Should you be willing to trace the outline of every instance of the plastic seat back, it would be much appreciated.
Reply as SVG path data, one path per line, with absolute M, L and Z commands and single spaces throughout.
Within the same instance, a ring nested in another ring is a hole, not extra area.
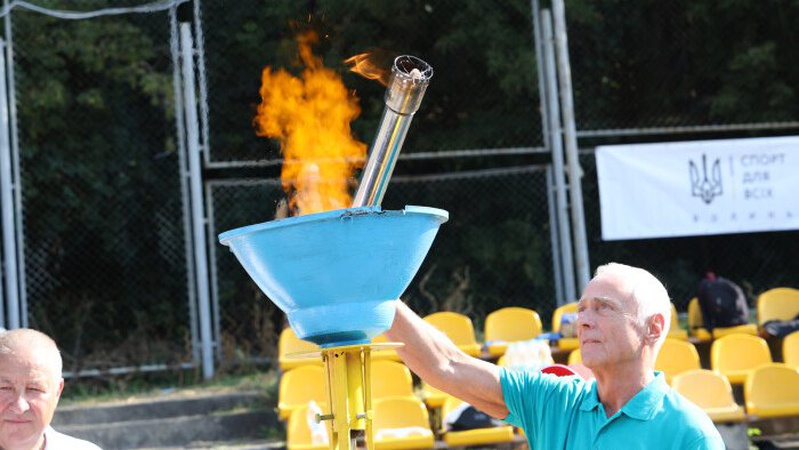
M 553 312 L 552 321 L 552 331 L 558 334 L 561 330 L 562 319 L 564 314 L 577 313 L 577 302 L 570 302 L 559 307 Z M 579 347 L 579 340 L 575 337 L 567 337 L 566 338 L 562 338 L 556 343 L 561 350 L 572 350 Z
M 308 408 L 307 405 L 293 411 L 288 420 L 286 430 L 287 450 L 322 450 L 330 448 L 329 442 L 330 431 L 327 427 L 329 421 L 320 423 L 316 433 L 312 432 L 311 428 L 309 425 Z
M 758 325 L 762 326 L 766 322 L 770 320 L 791 320 L 799 314 L 799 289 L 783 287 L 779 287 L 765 291 L 758 296 L 757 303 L 757 309 Z
M 494 311 L 486 316 L 484 331 L 484 337 L 490 354 L 495 356 L 503 354 L 509 343 L 533 339 L 542 332 L 542 322 L 537 312 L 529 308 L 517 307 L 506 307 Z
M 563 305 L 559 307 L 553 312 L 552 321 L 552 332 L 560 332 L 562 320 L 564 314 L 577 313 L 578 309 L 577 302 L 572 302 Z
M 688 340 L 688 330 L 680 327 L 679 322 L 679 315 L 677 311 L 675 303 L 671 303 L 671 312 L 670 325 L 668 333 L 668 338 L 677 339 Z
M 281 419 L 288 419 L 293 411 L 307 405 L 310 401 L 314 401 L 318 404 L 326 402 L 327 397 L 325 389 L 325 373 L 322 366 L 312 365 L 306 365 L 295 368 L 283 373 L 279 381 L 278 404 L 278 411 Z
M 783 338 L 782 347 L 782 358 L 784 363 L 790 367 L 797 369 L 799 369 L 799 331 L 794 331 Z
M 388 360 L 379 360 L 371 362 L 371 381 L 372 399 L 395 396 L 414 396 L 413 381 L 411 373 L 407 366 L 402 363 Z
M 743 384 L 746 380 L 748 374 L 756 367 L 772 362 L 771 354 L 766 341 L 761 337 L 745 334 L 732 334 L 720 338 L 714 341 L 711 346 L 710 358 L 712 369 L 721 373 L 727 377 L 732 384 Z
M 567 364 L 570 366 L 578 364 L 582 364 L 582 361 L 581 352 L 579 348 L 575 349 L 570 352 L 568 357 Z
M 688 308 L 688 322 L 690 332 L 701 342 L 705 342 L 725 336 L 729 334 L 744 334 L 757 335 L 757 324 L 745 324 L 728 327 L 717 327 L 713 329 L 712 333 L 703 327 L 703 315 L 697 298 L 695 297 L 690 300 Z
M 671 383 L 674 376 L 686 371 L 701 368 L 700 358 L 695 346 L 691 342 L 670 338 L 666 338 L 657 357 L 654 369 L 663 371 L 667 382 Z
M 672 383 L 673 389 L 703 409 L 714 422 L 720 422 L 741 421 L 745 419 L 745 413 L 743 408 L 735 402 L 731 386 L 727 378 L 720 374 L 707 369 L 694 369 L 680 373 L 673 378 Z
M 445 431 L 443 435 L 444 442 L 450 447 L 462 447 L 485 446 L 500 443 L 513 441 L 514 435 L 514 431 L 513 427 L 509 425 L 499 426 L 481 427 L 464 430 L 457 430 Z M 442 409 L 442 415 L 445 421 L 450 414 L 465 403 L 463 401 L 454 397 L 449 397 L 446 401 Z
M 481 347 L 476 338 L 472 321 L 468 316 L 458 313 L 445 311 L 430 314 L 423 319 L 445 334 L 462 350 L 466 353 L 472 356 L 478 356 L 481 352 Z
M 423 400 L 427 407 L 431 409 L 440 408 L 444 405 L 445 401 L 450 397 L 450 395 L 422 381 L 421 386 L 421 392 Z
M 701 309 L 697 297 L 693 297 L 689 302 L 688 307 L 688 325 L 689 333 L 701 342 L 707 342 L 712 340 L 712 335 L 708 330 L 704 328 L 704 321 Z
M 385 360 L 400 362 L 402 361 L 397 352 L 395 348 L 384 348 L 382 349 L 378 348 L 372 350 L 372 361 Z M 381 334 L 372 339 L 372 343 L 375 344 L 387 343 L 391 341 L 383 334 Z
M 795 369 L 780 363 L 771 363 L 759 367 L 752 371 L 744 386 L 744 395 L 747 411 L 759 418 L 799 416 L 799 372 Z
M 319 350 L 318 346 L 310 342 L 299 339 L 295 333 L 290 327 L 285 327 L 280 334 L 278 344 L 278 360 L 280 369 L 284 371 L 307 364 L 313 364 L 321 366 L 323 364 L 321 356 L 307 356 L 299 357 L 293 356 L 293 354 L 314 352 Z
M 404 397 L 387 397 L 375 400 L 373 404 L 374 417 L 373 422 L 373 429 L 376 449 L 434 448 L 434 436 L 430 427 L 429 416 L 426 408 L 422 402 L 416 398 Z

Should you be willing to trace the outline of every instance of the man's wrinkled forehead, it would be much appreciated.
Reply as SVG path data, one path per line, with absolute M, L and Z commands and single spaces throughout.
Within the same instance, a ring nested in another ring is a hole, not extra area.
M 7 376 L 34 378 L 44 378 L 50 380 L 60 376 L 54 372 L 51 352 L 44 351 L 34 351 L 28 354 L 20 353 L 16 352 L 12 353 L 0 353 L 0 377 Z
M 625 305 L 622 301 L 617 298 L 613 297 L 600 295 L 590 296 L 584 296 L 578 300 L 578 308 L 582 308 L 587 307 L 593 304 L 605 304 L 619 308 L 621 308 Z
M 616 274 L 610 273 L 603 273 L 593 278 L 586 287 L 581 299 L 611 302 L 620 307 L 629 308 L 633 308 L 636 306 L 632 300 L 632 294 L 630 284 Z

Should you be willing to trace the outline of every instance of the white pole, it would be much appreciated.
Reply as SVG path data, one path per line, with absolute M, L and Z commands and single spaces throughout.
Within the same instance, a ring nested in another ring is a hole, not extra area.
M 545 9 L 542 12 L 543 54 L 543 70 L 545 75 L 546 83 L 544 87 L 547 91 L 549 127 L 552 138 L 552 162 L 556 196 L 556 213 L 563 270 L 564 286 L 564 297 L 558 298 L 556 302 L 559 306 L 576 300 L 575 271 L 573 257 L 573 250 L 569 224 L 569 209 L 565 176 L 562 137 L 562 131 L 560 119 L 560 109 L 558 101 L 558 91 L 553 42 L 552 17 L 549 10 Z
M 192 355 L 192 363 L 199 365 L 202 358 L 200 349 L 199 324 L 197 309 L 196 281 L 194 262 L 194 248 L 192 236 L 191 215 L 191 201 L 187 157 L 185 124 L 181 74 L 181 57 L 179 47 L 180 33 L 177 18 L 176 6 L 170 10 L 170 49 L 173 65 L 173 88 L 175 95 L 175 114 L 179 172 L 181 192 L 181 200 L 183 223 L 187 294 L 186 300 L 188 305 Z
M 180 23 L 183 84 L 189 166 L 190 178 L 190 191 L 192 210 L 192 230 L 195 260 L 198 303 L 199 303 L 200 331 L 203 373 L 204 379 L 211 379 L 214 374 L 212 333 L 210 315 L 209 282 L 204 206 L 203 199 L 199 128 L 195 90 L 193 55 L 193 47 L 190 24 L 186 23 Z
M 553 8 L 555 43 L 558 65 L 558 75 L 560 83 L 561 110 L 564 129 L 564 138 L 568 170 L 571 205 L 573 238 L 575 250 L 576 274 L 581 292 L 585 287 L 590 279 L 590 272 L 585 225 L 581 184 L 582 171 L 579 164 L 571 80 L 571 73 L 566 28 L 564 0 L 552 0 Z
M 547 83 L 544 72 L 544 48 L 540 12 L 538 0 L 531 0 L 532 19 L 538 81 L 538 87 L 542 126 L 542 133 L 544 148 L 552 151 L 552 131 L 549 127 L 551 113 L 548 106 L 550 93 L 546 87 Z M 560 305 L 561 299 L 565 298 L 564 290 L 565 286 L 563 265 L 560 246 L 559 223 L 557 215 L 558 208 L 555 195 L 556 191 L 552 163 L 547 167 L 546 180 L 549 218 L 550 222 L 550 234 L 554 283 L 555 287 L 555 299 L 556 305 Z
M 20 315 L 17 272 L 17 254 L 16 250 L 13 183 L 11 149 L 9 133 L 10 127 L 7 91 L 7 83 L 5 59 L 5 43 L 0 39 L 0 46 L 4 47 L 0 53 L 0 214 L 2 226 L 3 260 L 5 272 L 5 295 L 7 311 L 7 317 L 6 328 L 15 329 L 20 327 Z
M 15 79 L 12 15 L 9 11 L 5 18 L 5 59 L 7 86 L 7 104 L 9 115 L 9 140 L 11 151 L 11 160 L 14 184 L 14 207 L 16 248 L 16 271 L 14 275 L 17 280 L 20 310 L 20 327 L 28 327 L 28 311 L 24 245 L 24 233 L 22 195 L 22 185 L 20 171 L 20 156 L 17 117 Z M 7 0 L 5 0 L 5 7 L 9 6 Z

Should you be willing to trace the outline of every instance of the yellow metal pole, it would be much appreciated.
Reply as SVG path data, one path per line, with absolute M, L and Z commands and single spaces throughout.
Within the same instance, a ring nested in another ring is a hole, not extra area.
M 325 386 L 328 402 L 328 412 L 318 419 L 328 422 L 327 427 L 330 437 L 330 450 L 354 450 L 353 430 L 363 431 L 367 450 L 374 450 L 372 398 L 371 393 L 371 353 L 372 349 L 392 348 L 401 345 L 392 343 L 357 345 L 322 349 L 321 354 L 326 373 Z
M 371 346 L 365 346 L 363 354 L 363 365 L 364 369 L 363 373 L 364 379 L 364 406 L 366 413 L 365 441 L 367 450 L 374 450 L 373 427 L 373 422 L 374 414 L 372 408 L 371 373 Z

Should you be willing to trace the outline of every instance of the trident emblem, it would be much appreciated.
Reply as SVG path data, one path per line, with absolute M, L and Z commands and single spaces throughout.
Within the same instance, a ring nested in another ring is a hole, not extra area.
M 691 160 L 689 160 L 689 167 L 691 182 L 691 188 L 692 196 L 701 198 L 706 204 L 710 204 L 715 197 L 722 194 L 722 185 L 720 159 L 718 157 L 712 164 L 710 179 L 708 175 L 707 161 L 706 154 L 702 154 L 702 173 L 701 177 L 697 165 Z

